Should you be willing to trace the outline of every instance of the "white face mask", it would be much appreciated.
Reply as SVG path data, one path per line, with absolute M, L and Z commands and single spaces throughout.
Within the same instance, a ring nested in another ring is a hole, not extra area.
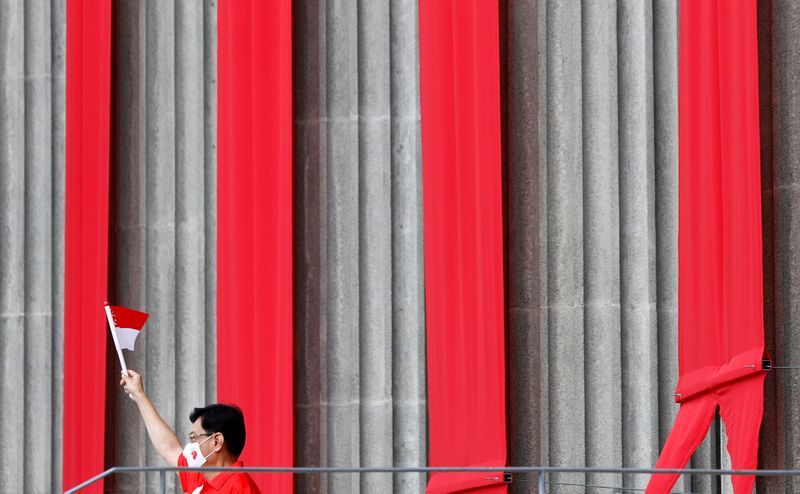
M 208 437 L 200 443 L 192 442 L 187 443 L 183 451 L 183 455 L 186 459 L 189 467 L 202 467 L 205 463 L 208 457 L 209 457 L 215 452 L 213 451 L 207 456 L 203 456 L 200 446 L 212 437 L 213 435 Z

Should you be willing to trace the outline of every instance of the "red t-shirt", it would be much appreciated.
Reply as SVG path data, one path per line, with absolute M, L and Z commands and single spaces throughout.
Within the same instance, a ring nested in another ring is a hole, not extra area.
M 202 473 L 194 471 L 178 473 L 183 491 L 188 494 L 208 494 L 212 493 L 229 494 L 260 494 L 260 490 L 249 475 L 245 472 L 219 472 L 215 477 L 210 480 L 206 480 Z M 185 457 L 181 454 L 178 459 L 178 467 L 187 467 L 188 463 Z M 231 466 L 238 467 L 244 466 L 242 461 L 238 461 Z M 198 491 L 201 486 L 203 488 Z

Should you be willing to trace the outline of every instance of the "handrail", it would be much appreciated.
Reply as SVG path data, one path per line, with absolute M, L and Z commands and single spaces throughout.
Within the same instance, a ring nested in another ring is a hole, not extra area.
M 559 473 L 610 473 L 633 474 L 670 474 L 715 475 L 723 476 L 734 475 L 775 476 L 800 476 L 800 470 L 734 470 L 712 469 L 666 469 L 644 468 L 580 467 L 532 466 L 446 467 L 245 467 L 208 467 L 134 466 L 114 466 L 63 493 L 73 494 L 113 474 L 121 473 L 158 472 L 160 476 L 161 493 L 166 493 L 166 472 L 221 472 L 228 471 L 262 473 L 283 473 L 302 474 L 325 473 L 433 473 L 456 472 L 515 473 L 538 473 L 539 494 L 545 494 L 546 474 Z M 496 476 L 486 480 L 497 480 Z

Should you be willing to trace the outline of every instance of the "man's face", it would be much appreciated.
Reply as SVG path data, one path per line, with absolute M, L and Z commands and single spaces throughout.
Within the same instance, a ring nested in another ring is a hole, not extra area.
M 200 449 L 203 455 L 206 456 L 210 455 L 212 451 L 214 451 L 217 445 L 217 434 L 208 432 L 203 429 L 201 423 L 201 418 L 198 418 L 192 425 L 189 435 L 189 441 L 197 443 L 200 445 Z

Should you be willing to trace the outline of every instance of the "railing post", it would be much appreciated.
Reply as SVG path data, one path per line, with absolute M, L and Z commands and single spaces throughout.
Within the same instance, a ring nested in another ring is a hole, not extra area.
M 166 494 L 166 471 L 162 470 L 159 472 L 160 492 L 162 494 Z
M 541 494 L 545 494 L 545 473 L 542 469 L 538 473 L 538 493 Z

